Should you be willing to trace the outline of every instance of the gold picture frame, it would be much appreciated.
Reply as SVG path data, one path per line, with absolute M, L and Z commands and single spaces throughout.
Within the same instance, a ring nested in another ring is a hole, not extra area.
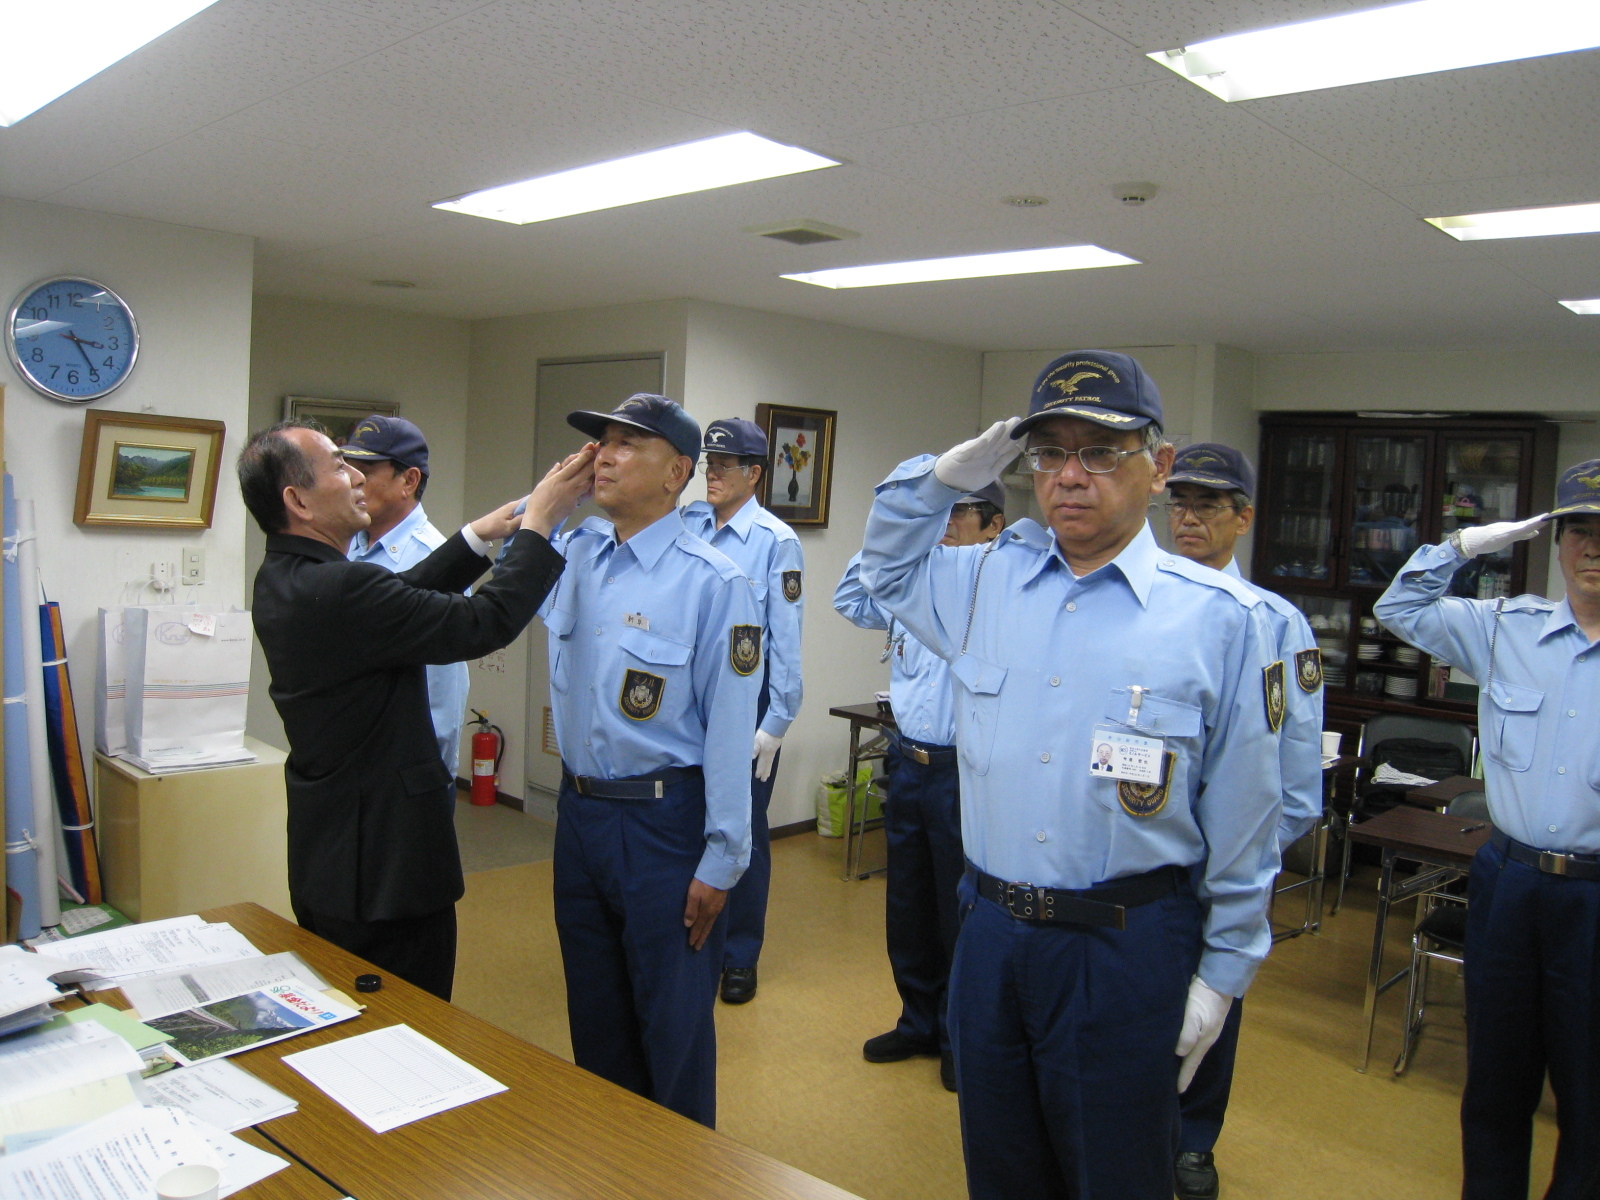
M 331 399 L 286 394 L 283 398 L 283 420 L 314 419 L 324 427 L 336 446 L 348 443 L 357 424 L 368 416 L 400 416 L 399 403 L 376 401 Z
M 211 527 L 226 424 L 213 420 L 94 410 L 85 413 L 74 518 L 76 525 L 166 529 L 205 529 Z
M 756 406 L 755 423 L 768 435 L 770 479 L 765 471 L 757 485 L 758 502 L 793 528 L 828 528 L 837 416 L 836 410 L 812 409 L 761 403 Z

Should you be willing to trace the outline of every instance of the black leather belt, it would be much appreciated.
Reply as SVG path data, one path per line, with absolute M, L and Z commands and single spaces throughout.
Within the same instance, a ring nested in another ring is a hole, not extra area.
M 895 740 L 895 747 L 898 753 L 922 765 L 929 766 L 945 766 L 954 765 L 957 760 L 957 751 L 955 746 L 941 746 L 917 742 L 907 738 L 900 737 Z
M 1142 874 L 1122 878 L 1084 890 L 1051 889 L 1024 883 L 1011 883 L 985 873 L 968 863 L 976 879 L 979 895 L 1007 910 L 1014 919 L 1039 923 L 1087 925 L 1122 929 L 1126 927 L 1126 909 L 1142 906 L 1170 893 L 1177 887 L 1180 867 L 1164 866 Z
M 1586 881 L 1600 881 L 1600 855 L 1581 855 L 1546 851 L 1517 841 L 1496 828 L 1490 838 L 1511 860 L 1534 868 L 1544 873 Z
M 646 775 L 618 779 L 578 776 L 563 768 L 563 786 L 570 786 L 579 796 L 612 800 L 638 800 L 663 798 L 666 787 L 686 780 L 701 777 L 702 769 L 697 766 L 668 768 Z

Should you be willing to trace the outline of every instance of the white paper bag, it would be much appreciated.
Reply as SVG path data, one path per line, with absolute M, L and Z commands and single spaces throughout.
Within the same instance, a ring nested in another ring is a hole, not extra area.
M 126 749 L 125 700 L 124 609 L 119 606 L 99 609 L 97 621 L 97 652 L 95 698 L 95 740 L 98 751 L 110 756 L 121 755 Z
M 248 612 L 208 613 L 189 607 L 168 606 L 124 609 L 127 757 L 148 770 L 204 766 L 252 759 L 244 744 L 252 644 L 251 618 Z

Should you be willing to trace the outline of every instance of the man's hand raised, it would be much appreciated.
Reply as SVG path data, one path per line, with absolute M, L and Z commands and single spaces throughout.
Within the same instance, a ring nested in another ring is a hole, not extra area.
M 548 538 L 553 530 L 563 522 L 593 490 L 595 457 L 598 447 L 591 442 L 550 469 L 528 498 L 526 509 L 521 518 L 521 528 L 533 530 Z

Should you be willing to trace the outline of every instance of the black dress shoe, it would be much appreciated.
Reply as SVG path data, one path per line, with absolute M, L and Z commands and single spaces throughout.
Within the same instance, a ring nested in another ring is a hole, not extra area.
M 930 1055 L 939 1053 L 938 1041 L 918 1039 L 896 1029 L 870 1039 L 863 1045 L 863 1056 L 868 1062 L 879 1063 L 899 1062 L 918 1055 Z
M 1175 1189 L 1178 1200 L 1216 1200 L 1219 1195 L 1219 1180 L 1212 1152 L 1186 1152 L 1178 1154 L 1175 1161 Z
M 750 968 L 726 968 L 722 973 L 720 995 L 723 1002 L 729 1004 L 745 1004 L 754 997 L 757 989 L 757 968 Z
M 941 1082 L 946 1090 L 953 1093 L 957 1091 L 955 1066 L 952 1052 L 948 1051 L 941 1052 L 940 1072 Z

